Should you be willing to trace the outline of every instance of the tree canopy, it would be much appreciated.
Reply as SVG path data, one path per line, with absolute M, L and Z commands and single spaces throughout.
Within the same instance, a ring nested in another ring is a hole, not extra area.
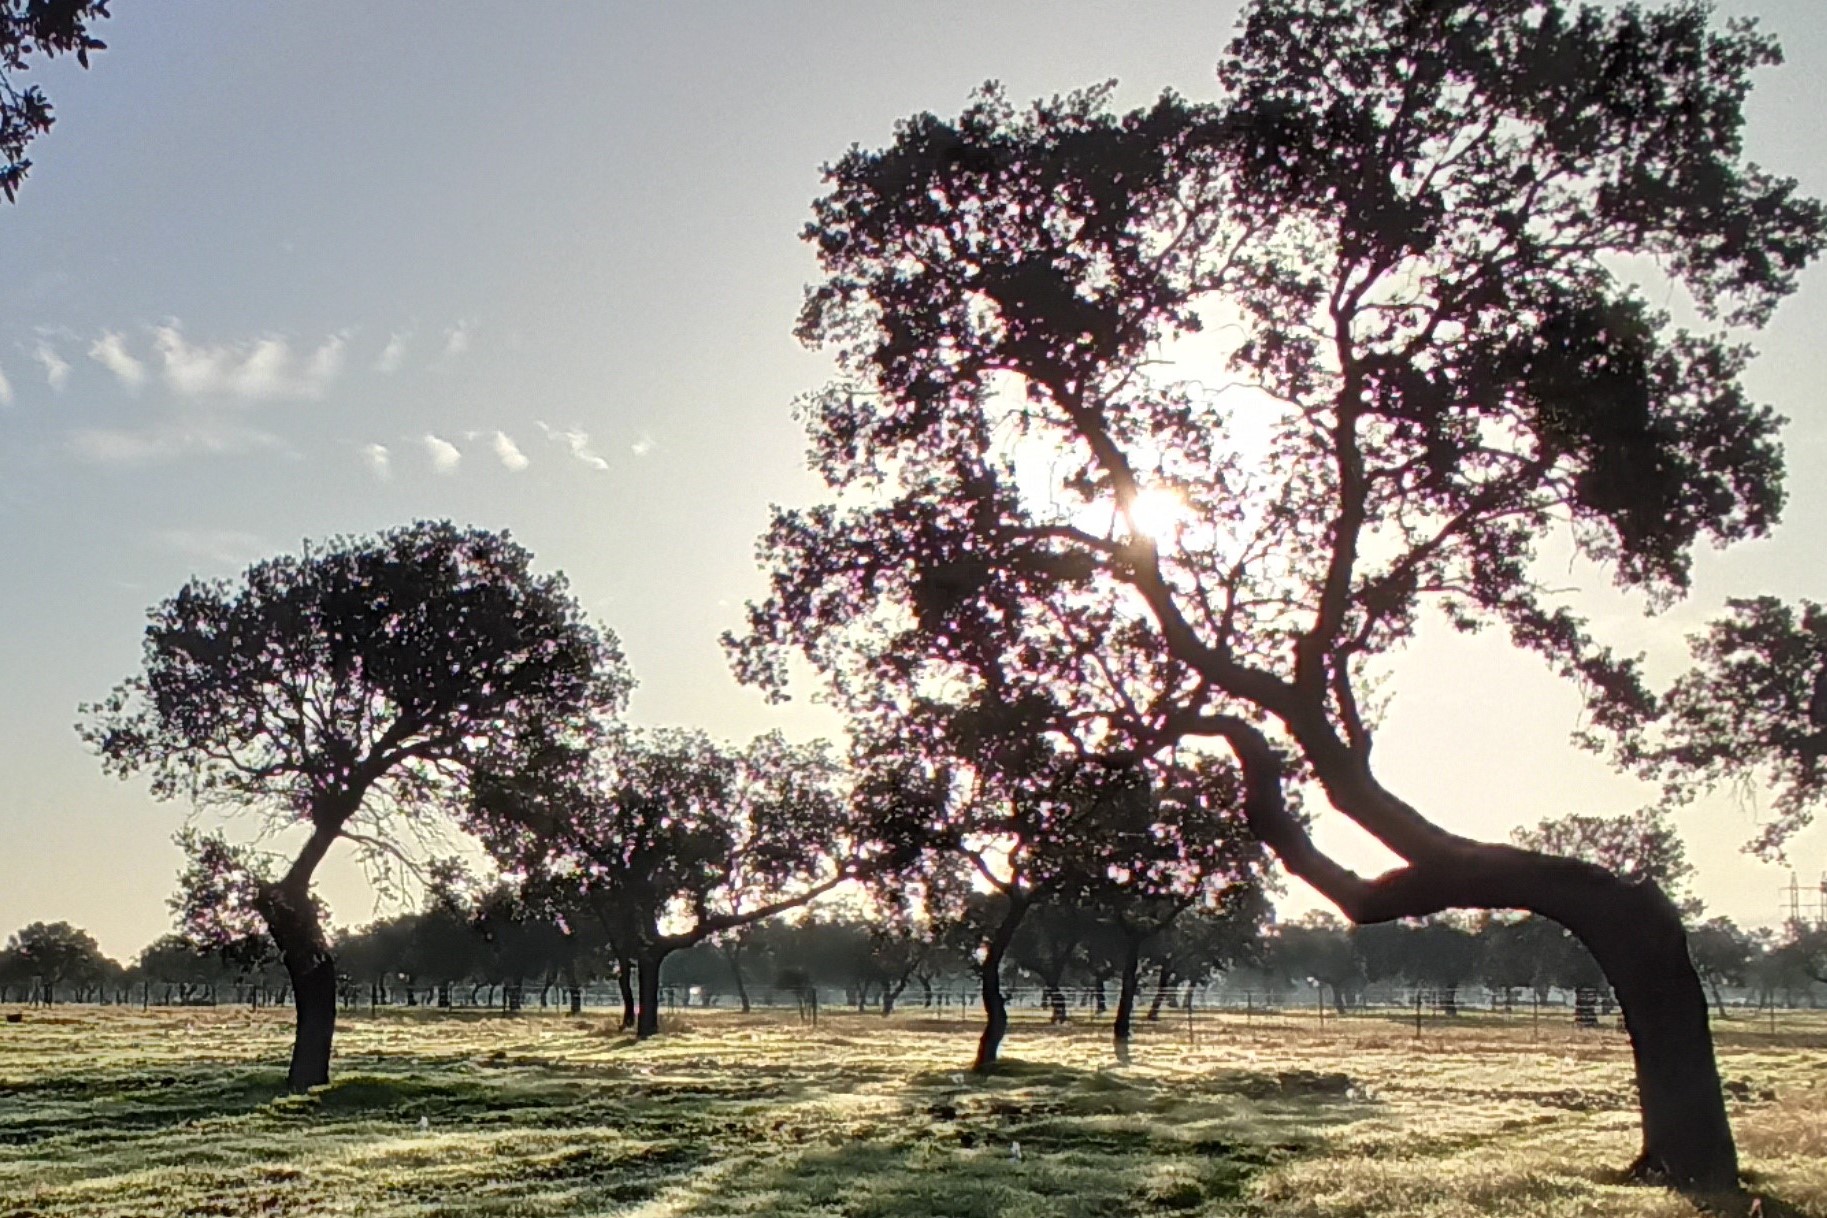
M 1364 923 L 1472 906 L 1524 908 L 1562 920 L 1595 950 L 1632 1015 L 1646 1123 L 1642 1168 L 1690 1182 L 1736 1179 L 1703 1004 L 1672 906 L 1653 889 L 1628 890 L 1599 866 L 1449 834 L 1377 780 L 1370 756 L 1393 659 L 1429 612 L 1468 630 L 1497 627 L 1583 689 L 1600 729 L 1631 724 L 1655 706 L 1635 662 L 1610 650 L 1536 565 L 1549 538 L 1657 608 L 1687 589 L 1692 547 L 1763 535 L 1782 507 L 1779 416 L 1744 392 L 1745 330 L 1763 324 L 1823 242 L 1823 207 L 1742 158 L 1743 104 L 1754 70 L 1779 61 L 1778 45 L 1749 21 L 1713 25 L 1705 5 L 1578 7 L 1542 0 L 1256 0 L 1218 67 L 1222 98 L 1206 106 L 1167 94 L 1151 107 L 1117 115 L 1101 88 L 1018 108 L 990 86 L 955 120 L 915 115 L 881 151 L 857 147 L 831 166 L 807 233 L 824 271 L 800 315 L 801 338 L 836 353 L 841 378 L 799 408 L 833 503 L 778 511 L 762 544 L 771 589 L 732 646 L 740 675 L 781 692 L 789 654 L 804 654 L 849 705 L 885 684 L 906 690 L 957 685 L 1116 762 L 1192 736 L 1222 738 L 1244 769 L 1250 825 L 1289 869 Z M 1371 880 L 1321 852 L 1286 801 L 1301 776 L 1404 861 Z M 1204 341 L 1223 369 L 1174 376 Z M 1647 302 L 1678 299 L 1690 325 Z
M 30 57 L 72 54 L 83 68 L 89 67 L 89 53 L 105 49 L 105 44 L 91 34 L 93 22 L 109 17 L 108 0 L 6 0 L 0 7 L 0 193 L 13 202 L 32 164 L 25 154 L 32 139 L 50 130 L 54 122 L 51 103 L 36 84 L 20 86 L 16 77 L 30 68 Z
M 302 823 L 311 834 L 282 876 L 249 873 L 245 858 L 218 840 L 196 839 L 191 880 L 224 913 L 251 904 L 284 954 L 299 1000 L 300 1035 L 294 1050 L 292 1085 L 303 1088 L 326 1080 L 336 987 L 329 949 L 309 888 L 316 868 L 336 840 L 348 839 L 372 853 L 398 852 L 400 828 L 455 809 L 478 772 L 511 770 L 563 741 L 586 736 L 620 708 L 632 683 L 614 639 L 586 620 L 560 576 L 534 574 L 531 554 L 502 533 L 422 521 L 375 536 L 341 539 L 252 565 L 239 580 L 195 580 L 150 611 L 141 672 L 83 711 L 78 730 L 113 775 L 149 774 L 155 796 L 259 813 L 274 829 Z

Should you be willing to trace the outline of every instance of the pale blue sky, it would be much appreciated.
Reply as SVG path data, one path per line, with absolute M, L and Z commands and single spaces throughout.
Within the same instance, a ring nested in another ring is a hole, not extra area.
M 976 83 L 995 76 L 1019 99 L 1118 77 L 1126 105 L 1168 86 L 1201 98 L 1236 11 L 1233 3 L 782 3 L 442 5 L 430 3 L 249 5 L 200 0 L 181 5 L 119 4 L 92 72 L 61 64 L 41 76 L 59 114 L 17 206 L 0 209 L 0 375 L 0 899 L 0 935 L 37 918 L 78 921 L 124 957 L 165 928 L 182 811 L 105 777 L 70 729 L 78 702 L 99 697 L 135 667 L 145 608 L 194 574 L 221 575 L 301 539 L 437 516 L 512 530 L 620 635 L 640 681 L 633 717 L 738 736 L 779 725 L 798 736 L 830 728 L 816 707 L 771 708 L 730 680 L 716 637 L 762 587 L 751 554 L 769 502 L 813 499 L 790 402 L 829 371 L 789 335 L 812 259 L 797 238 L 824 163 L 853 143 L 882 144 L 896 119 L 921 109 L 955 113 Z M 1383 771 L 1398 790 L 1456 829 L 1495 836 L 1547 814 L 1634 808 L 1644 792 L 1567 747 L 1574 697 L 1493 642 L 1427 637 L 1403 669 L 1381 748 Z M 1766 590 L 1827 600 L 1827 417 L 1813 389 L 1827 379 L 1827 282 L 1817 268 L 1768 333 L 1752 384 L 1790 417 L 1791 510 L 1778 540 L 1705 562 L 1695 603 L 1656 623 L 1595 598 L 1633 644 L 1672 661 L 1683 633 L 1728 595 Z M 1752 156 L 1827 194 L 1818 127 L 1827 105 L 1827 11 L 1815 0 L 1721 7 L 1761 13 L 1784 38 L 1792 64 L 1763 77 L 1753 103 Z M 1738 856 L 1751 816 L 1723 799 L 1682 817 L 1711 904 L 1746 921 L 1770 921 L 1784 874 Z M 345 867 L 328 884 L 339 920 L 367 919 L 373 902 Z M 1827 865 L 1827 833 L 1811 833 L 1795 856 L 1810 875 Z

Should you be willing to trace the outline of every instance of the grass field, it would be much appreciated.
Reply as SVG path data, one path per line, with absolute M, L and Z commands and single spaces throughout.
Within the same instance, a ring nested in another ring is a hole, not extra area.
M 398 1012 L 344 1019 L 332 1086 L 302 1098 L 281 1094 L 287 1012 L 27 1010 L 20 1024 L 0 1024 L 0 1216 L 259 1215 L 637 1215 L 1070 1216 L 1146 1214 L 1672 1216 L 1703 1212 L 1682 1197 L 1618 1180 L 1637 1143 L 1629 1060 L 1621 1036 L 1465 1020 L 1419 1037 L 1401 1022 L 1359 1018 L 1308 1029 L 1212 1017 L 1189 1046 L 1184 1029 L 1148 1028 L 1129 1065 L 1117 1066 L 1100 1031 L 1017 1025 L 1004 1072 L 982 1081 L 960 1072 L 972 1049 L 971 1025 L 906 1016 L 827 1016 L 815 1030 L 786 1017 L 694 1013 L 640 1046 L 602 1020 Z M 1741 1151 L 1764 1215 L 1827 1213 L 1827 1024 L 1778 1037 L 1723 1031 L 1720 1050 Z

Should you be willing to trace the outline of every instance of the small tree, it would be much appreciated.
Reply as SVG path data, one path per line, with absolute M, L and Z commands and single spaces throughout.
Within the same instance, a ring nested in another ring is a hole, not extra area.
M 35 982 L 40 999 L 47 1006 L 54 1003 L 59 986 L 93 984 L 102 978 L 109 963 L 91 935 L 67 922 L 47 923 L 35 921 L 9 936 L 6 950 L 13 958 L 18 972 L 29 983 Z
M 844 774 L 823 743 L 794 746 L 776 734 L 759 737 L 745 750 L 730 749 L 692 731 L 658 731 L 620 735 L 593 754 L 555 752 L 519 773 L 499 771 L 477 789 L 473 815 L 498 863 L 513 872 L 578 886 L 592 901 L 617 947 L 632 954 L 638 977 L 637 1038 L 657 1033 L 661 965 L 670 953 L 805 904 L 851 877 L 855 865 L 846 837 Z
M 187 798 L 199 806 L 254 810 L 272 830 L 301 824 L 310 836 L 279 876 L 251 875 L 240 885 L 285 958 L 298 1019 L 287 1085 L 296 1091 L 327 1082 L 336 1008 L 336 968 L 309 890 L 317 867 L 337 840 L 349 839 L 370 853 L 397 851 L 399 830 L 454 805 L 478 767 L 511 768 L 556 738 L 583 731 L 592 718 L 619 708 L 631 683 L 613 639 L 586 622 L 560 576 L 533 574 L 530 553 L 503 534 L 426 521 L 371 537 L 344 538 L 255 564 L 236 582 L 195 580 L 150 612 L 141 671 L 100 703 L 83 707 L 79 731 L 110 773 L 125 777 L 146 770 L 157 798 Z

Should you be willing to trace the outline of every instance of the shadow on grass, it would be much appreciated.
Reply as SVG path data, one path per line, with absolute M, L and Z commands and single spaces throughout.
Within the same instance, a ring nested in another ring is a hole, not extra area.
M 753 1168 L 739 1172 L 743 1190 L 739 1201 L 726 1187 L 710 1195 L 669 1198 L 677 1213 L 704 1215 L 738 1212 L 787 1216 L 842 1213 L 851 1218 L 911 1218 L 915 1215 L 1090 1218 L 1094 1216 L 1199 1210 L 1239 1200 L 1257 1172 L 1312 1148 L 1318 1128 L 1361 1119 L 1372 1111 L 1342 1075 L 1221 1073 L 1174 1081 L 1009 1059 L 988 1075 L 931 1070 L 911 1076 L 898 1094 L 903 1108 L 894 1116 L 844 1128 L 778 1125 L 772 1136 L 787 1145 L 752 1149 Z

